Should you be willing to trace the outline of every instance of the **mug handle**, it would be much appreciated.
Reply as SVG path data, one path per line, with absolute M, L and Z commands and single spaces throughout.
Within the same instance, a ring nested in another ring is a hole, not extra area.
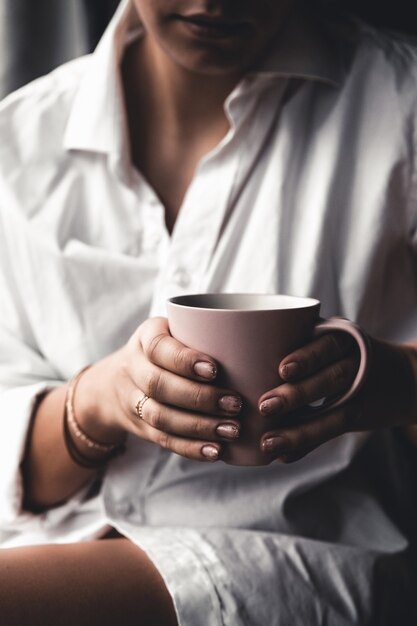
M 357 374 L 350 388 L 341 396 L 332 401 L 325 402 L 315 410 L 323 411 L 331 408 L 335 408 L 345 403 L 358 393 L 364 382 L 369 367 L 370 359 L 370 344 L 369 339 L 362 329 L 355 323 L 341 317 L 331 317 L 326 319 L 321 318 L 316 325 L 313 332 L 314 338 L 319 337 L 329 332 L 345 332 L 351 335 L 358 345 L 360 353 L 360 362 Z

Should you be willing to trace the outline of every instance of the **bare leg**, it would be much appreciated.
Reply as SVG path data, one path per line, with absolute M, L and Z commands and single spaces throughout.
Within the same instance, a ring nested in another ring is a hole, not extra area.
M 5 626 L 44 626 L 50 624 L 65 626 L 178 626 L 171 598 L 158 571 L 143 551 L 128 540 L 116 538 L 76 544 L 33 546 L 0 550 L 0 623 Z

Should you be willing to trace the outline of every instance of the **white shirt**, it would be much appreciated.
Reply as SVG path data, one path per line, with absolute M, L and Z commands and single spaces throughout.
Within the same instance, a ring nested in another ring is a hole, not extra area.
M 356 321 L 373 335 L 404 341 L 417 337 L 416 227 L 417 219 L 416 116 L 417 57 L 414 48 L 354 23 L 339 35 L 340 46 L 306 16 L 290 22 L 262 67 L 241 82 L 224 103 L 231 129 L 222 142 L 199 163 L 170 237 L 164 223 L 164 209 L 156 193 L 130 162 L 119 66 L 125 48 L 141 31 L 133 9 L 124 1 L 94 54 L 67 64 L 8 97 L 0 107 L 0 460 L 0 528 L 20 532 L 9 544 L 80 540 L 98 534 L 109 523 L 139 542 L 134 528 L 183 527 L 225 527 L 294 533 L 284 506 L 294 494 L 306 493 L 346 470 L 367 436 L 352 433 L 329 442 L 296 464 L 253 469 L 192 462 L 130 436 L 127 453 L 110 464 L 100 495 L 85 500 L 86 490 L 63 506 L 37 517 L 21 511 L 22 485 L 19 471 L 33 402 L 39 392 L 69 379 L 78 369 L 118 349 L 148 315 L 164 314 L 167 296 L 206 291 L 285 293 L 319 298 L 324 316 L 339 314 Z M 393 547 L 405 545 L 394 525 L 387 536 Z M 380 544 L 371 529 L 366 540 Z

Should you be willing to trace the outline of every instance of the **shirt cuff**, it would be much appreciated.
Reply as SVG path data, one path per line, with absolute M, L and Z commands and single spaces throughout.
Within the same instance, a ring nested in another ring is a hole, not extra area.
M 23 521 L 32 515 L 22 511 L 23 487 L 22 475 L 20 470 L 20 466 L 23 458 L 33 410 L 40 395 L 51 388 L 51 384 L 38 383 L 22 387 L 9 389 L 0 393 L 0 454 L 2 469 L 0 473 L 0 528 L 6 528 L 11 527 L 15 528 L 18 523 Z
M 99 494 L 90 499 L 89 494 L 93 480 L 63 504 L 41 514 L 36 514 L 23 510 L 23 481 L 20 467 L 24 456 L 27 438 L 33 412 L 40 395 L 61 384 L 60 381 L 48 381 L 6 390 L 0 394 L 0 457 L 1 461 L 0 484 L 0 541 L 2 545 L 9 532 L 19 536 L 9 545 L 25 543 L 38 543 L 51 539 L 55 541 L 80 540 L 99 534 L 106 525 Z

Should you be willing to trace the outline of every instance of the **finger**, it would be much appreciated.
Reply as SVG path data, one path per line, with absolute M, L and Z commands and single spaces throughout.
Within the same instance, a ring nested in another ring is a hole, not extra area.
M 295 383 L 285 383 L 262 396 L 259 403 L 260 412 L 264 415 L 272 415 L 285 414 L 307 406 L 326 397 L 336 396 L 342 393 L 351 386 L 356 375 L 357 369 L 357 362 L 355 358 L 351 357 L 347 357 L 325 368 L 314 375 Z
M 231 391 L 223 389 L 188 379 L 176 374 L 169 372 L 149 363 L 146 359 L 136 359 L 131 365 L 130 372 L 134 386 L 143 391 L 146 395 L 163 404 L 185 409 L 189 411 L 214 415 L 234 416 L 240 413 L 242 406 L 242 400 L 240 396 Z
M 341 408 L 326 414 L 323 414 L 315 419 L 293 428 L 288 428 L 271 431 L 265 434 L 261 441 L 261 449 L 267 454 L 286 463 L 290 463 L 300 459 L 317 447 L 330 440 L 345 433 L 347 421 L 348 421 L 346 408 Z
M 140 419 L 138 416 L 134 419 L 131 413 L 126 413 L 126 423 L 125 427 L 127 431 L 145 440 L 160 446 L 184 457 L 193 460 L 207 462 L 213 462 L 220 459 L 222 449 L 220 443 L 201 439 L 191 439 L 180 437 L 170 433 L 158 429 L 147 423 L 144 419 Z
M 215 379 L 217 375 L 217 366 L 214 360 L 210 357 L 198 351 L 193 350 L 185 346 L 170 335 L 167 320 L 164 318 L 155 318 L 150 320 L 142 326 L 141 340 L 141 346 L 148 360 L 155 365 L 184 377 L 201 380 L 211 381 Z
M 279 366 L 279 375 L 285 381 L 293 381 L 302 379 L 309 376 L 336 361 L 348 355 L 357 353 L 357 345 L 351 336 L 346 333 L 340 332 L 329 332 L 306 345 L 287 356 L 282 360 Z
M 173 435 L 190 439 L 208 440 L 207 441 L 235 440 L 239 437 L 240 425 L 238 422 L 220 420 L 182 411 L 176 408 L 164 405 L 150 398 L 146 398 L 143 402 L 143 394 L 141 394 L 142 401 L 141 406 L 141 419 L 151 426 L 156 429 Z M 135 426 L 137 427 L 139 417 L 136 408 L 137 404 L 138 390 L 135 390 L 132 394 L 131 407 L 129 415 Z
M 169 450 L 183 457 L 197 461 L 213 462 L 221 459 L 221 447 L 219 443 L 210 442 L 199 440 L 192 440 L 178 437 L 156 429 L 144 422 L 141 436 L 149 441 L 154 443 L 165 449 Z

